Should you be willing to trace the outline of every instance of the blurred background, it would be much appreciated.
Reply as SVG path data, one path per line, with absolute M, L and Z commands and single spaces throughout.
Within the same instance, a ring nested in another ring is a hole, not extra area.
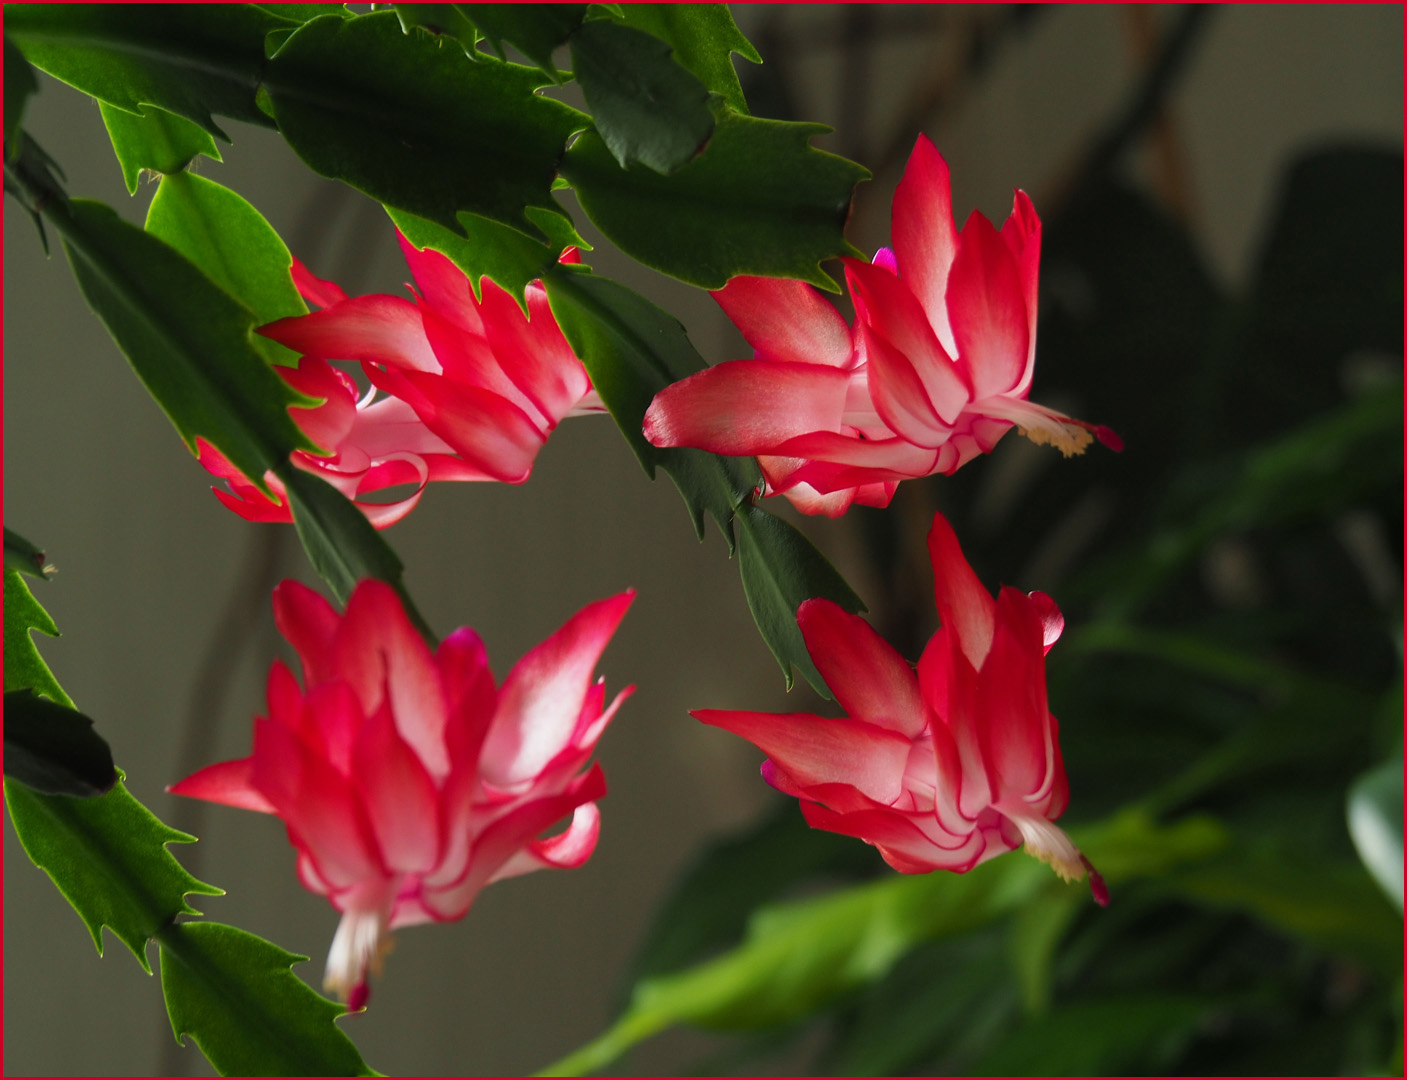
M 1399 5 L 1188 6 L 754 5 L 733 8 L 766 64 L 737 63 L 754 114 L 833 125 L 819 144 L 868 165 L 875 178 L 858 189 L 848 236 L 867 253 L 888 242 L 890 199 L 917 133 L 927 132 L 950 163 L 959 222 L 975 207 L 1000 222 L 1016 185 L 1029 191 L 1046 226 L 1035 400 L 1116 429 L 1128 448 L 1069 460 L 1013 437 L 957 475 L 902 485 L 891 509 L 797 521 L 863 596 L 874 624 L 912 659 L 936 625 L 924 537 L 935 508 L 950 516 L 983 582 L 1050 591 L 1065 611 L 1068 631 L 1047 662 L 1073 798 L 1065 823 L 1095 822 L 1135 805 L 1162 822 L 1209 814 L 1232 839 L 1217 860 L 1129 885 L 1106 911 L 1068 904 L 1035 989 L 1021 959 L 1037 912 L 918 942 L 880 976 L 786 1020 L 752 1023 L 747 1009 L 658 1035 L 609 1068 L 626 1073 L 1401 1073 L 1401 846 L 1394 904 L 1360 860 L 1346 825 L 1350 796 L 1402 816 L 1402 9 Z M 609 688 L 639 687 L 599 746 L 610 788 L 598 852 L 580 871 L 531 875 L 489 888 L 462 923 L 402 931 L 367 1013 L 343 1022 L 372 1067 L 400 1074 L 521 1074 L 544 1067 L 608 1027 L 638 975 L 668 973 L 736 944 L 756 906 L 890 874 L 869 846 L 806 830 L 797 807 L 761 782 L 752 746 L 688 718 L 688 708 L 827 709 L 803 683 L 790 692 L 750 620 L 734 566 L 715 530 L 699 545 L 670 484 L 648 482 L 609 419 L 563 423 L 524 486 L 441 484 L 390 534 L 419 607 L 440 634 L 467 623 L 482 633 L 497 676 L 586 602 L 634 585 L 640 595 L 600 664 Z M 5 219 L 5 523 L 45 548 L 59 574 L 32 587 L 64 635 L 38 644 L 59 680 L 110 742 L 131 790 L 161 818 L 202 838 L 176 853 L 196 875 L 228 890 L 197 907 L 314 959 L 296 970 L 316 986 L 338 915 L 298 885 L 281 824 L 272 818 L 177 800 L 162 789 L 202 764 L 247 754 L 269 664 L 282 648 L 267 601 L 277 579 L 313 579 L 291 529 L 240 522 L 210 496 L 208 480 L 83 303 L 61 255 L 46 262 L 30 219 L 7 200 Z M 16 1075 L 209 1074 L 200 1053 L 173 1045 L 159 993 L 111 938 L 100 961 L 80 921 L 5 830 L 5 1072 Z M 197 168 L 249 198 L 314 272 L 356 292 L 399 292 L 408 275 L 379 206 L 308 171 L 275 135 L 233 123 L 224 162 Z M 154 187 L 128 197 L 94 102 L 44 76 L 24 122 L 67 173 L 69 193 L 105 200 L 140 223 Z M 708 295 L 641 269 L 600 242 L 587 261 L 678 315 L 709 363 L 748 355 Z

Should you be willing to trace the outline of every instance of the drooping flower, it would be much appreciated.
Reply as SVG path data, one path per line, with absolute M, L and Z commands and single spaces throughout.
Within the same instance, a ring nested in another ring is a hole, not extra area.
M 657 394 L 644 419 L 645 436 L 656 446 L 690 446 L 728 455 L 758 455 L 769 494 L 784 494 L 804 512 L 840 516 L 854 502 L 885 507 L 901 480 L 954 471 L 980 453 L 988 452 L 1012 426 L 1037 443 L 1051 443 L 1068 456 L 1083 451 L 1095 437 L 1118 450 L 1122 445 L 1113 433 L 1028 401 L 1034 366 L 1041 225 L 1028 196 L 1017 190 L 1012 213 L 1000 231 L 975 210 L 960 232 L 953 217 L 947 164 L 926 136 L 919 137 L 893 202 L 893 249 L 880 249 L 873 263 L 844 259 L 856 315 L 853 330 L 816 290 L 800 282 L 740 276 L 713 294 L 755 351 L 754 359 L 725 362 L 673 384 Z
M 1047 705 L 1044 658 L 1063 630 L 1063 618 L 1050 596 L 1004 587 L 995 599 L 986 591 L 964 558 L 950 524 L 938 514 L 928 537 L 940 624 L 914 670 L 867 622 L 823 598 L 807 600 L 799 607 L 798 622 L 812 660 L 848 717 L 698 709 L 696 719 L 737 733 L 768 753 L 762 775 L 773 787 L 797 798 L 810 826 L 857 837 L 875 846 L 889 865 L 905 874 L 944 869 L 961 872 L 1019 846 L 1049 864 L 1067 881 L 1089 876 L 1095 897 L 1102 905 L 1109 898 L 1101 878 L 1056 822 L 1068 805 L 1068 785 L 1057 738 L 1058 726 Z
M 443 480 L 496 480 L 517 484 L 527 480 L 537 453 L 562 418 L 604 410 L 585 370 L 562 335 L 539 282 L 526 287 L 527 317 L 508 293 L 489 279 L 482 280 L 482 297 L 476 300 L 467 277 L 437 250 L 418 250 L 402 236 L 401 247 L 417 284 L 414 301 L 390 295 L 347 296 L 339 286 L 315 277 L 295 259 L 292 277 L 304 299 L 322 310 L 269 323 L 258 332 L 302 354 L 298 367 L 275 369 L 295 390 L 324 401 L 319 406 L 289 410 L 301 429 L 331 457 L 296 451 L 292 461 L 355 499 L 397 485 L 416 484 L 412 494 L 389 503 L 357 501 L 374 525 L 384 529 L 414 508 L 428 482 Z M 264 478 L 280 501 L 271 501 L 217 450 L 201 440 L 198 459 L 206 469 L 227 482 L 230 491 L 214 490 L 225 505 L 249 521 L 291 521 L 283 486 L 271 472 Z M 351 376 L 328 361 L 357 361 L 372 387 L 363 397 Z M 576 248 L 568 248 L 561 261 L 580 262 Z
M 358 1009 L 367 999 L 367 971 L 378 972 L 390 929 L 462 917 L 485 884 L 546 867 L 569 868 L 584 864 L 596 845 L 605 780 L 598 763 L 584 770 L 598 739 L 632 686 L 606 705 L 604 679 L 591 681 L 596 663 L 633 598 L 632 590 L 589 605 L 520 660 L 497 688 L 476 632 L 464 627 L 448 636 L 433 654 L 415 631 L 393 589 L 380 581 L 359 582 L 342 616 L 312 589 L 288 580 L 274 591 L 275 621 L 302 661 L 302 686 L 283 662 L 275 661 L 268 679 L 268 715 L 255 721 L 252 755 L 205 768 L 169 788 L 174 793 L 279 815 L 296 850 L 299 880 L 343 913 L 328 958 L 324 984 Z M 569 813 L 573 817 L 567 830 L 542 840 L 538 835 Z

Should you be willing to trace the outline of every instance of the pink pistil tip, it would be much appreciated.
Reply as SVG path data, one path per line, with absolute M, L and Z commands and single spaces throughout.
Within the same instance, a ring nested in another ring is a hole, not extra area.
M 348 997 L 347 1008 L 349 1012 L 357 1012 L 363 1010 L 367 1005 L 370 995 L 369 985 L 366 980 L 362 980 L 353 988 Z
M 1121 452 L 1124 448 L 1124 442 L 1113 430 L 1103 425 L 1098 425 L 1093 430 L 1098 441 L 1115 452 Z
M 1107 885 L 1101 874 L 1097 871 L 1087 858 L 1081 855 L 1081 859 L 1088 872 L 1090 887 L 1093 898 L 1101 907 L 1107 907 L 1110 901 L 1110 896 Z

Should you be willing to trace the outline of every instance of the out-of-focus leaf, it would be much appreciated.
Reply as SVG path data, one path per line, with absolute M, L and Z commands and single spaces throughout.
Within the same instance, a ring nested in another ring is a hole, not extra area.
M 198 436 L 207 439 L 256 485 L 264 486 L 264 472 L 284 461 L 293 449 L 318 450 L 291 420 L 287 408 L 315 402 L 293 390 L 268 367 L 252 340 L 255 316 L 170 245 L 121 220 L 106 204 L 73 199 L 70 212 L 54 207 L 45 214 L 58 227 L 75 276 L 90 307 L 98 314 L 136 372 L 191 449 Z
M 639 165 L 622 170 L 599 133 L 586 130 L 567 152 L 560 169 L 592 222 L 623 251 L 648 266 L 700 287 L 717 290 L 738 274 L 799 278 L 835 292 L 838 286 L 819 267 L 821 259 L 859 253 L 843 237 L 854 185 L 870 175 L 862 166 L 809 146 L 810 138 L 827 130 L 824 126 L 757 119 L 718 106 L 714 134 L 703 153 L 668 177 Z
M 318 995 L 292 973 L 291 965 L 306 960 L 252 934 L 228 925 L 203 921 L 174 924 L 161 932 L 161 981 L 174 1034 L 179 1042 L 188 1034 L 222 1076 L 374 1076 L 349 1038 L 333 1021 L 345 1008 Z
M 198 913 L 185 901 L 186 894 L 223 895 L 223 890 L 201 882 L 186 872 L 164 846 L 172 842 L 192 842 L 195 838 L 165 826 L 119 784 L 105 795 L 90 800 L 43 794 L 6 780 L 5 795 L 14 829 L 31 861 L 44 870 L 87 925 L 100 954 L 103 950 L 101 930 L 104 925 L 134 953 L 144 970 L 151 971 L 145 953 L 145 943 L 180 913 Z
M 45 553 L 35 545 L 6 526 L 4 532 L 4 566 L 24 574 L 46 580 L 53 568 L 47 565 Z
M 581 25 L 570 38 L 573 74 L 580 86 L 593 117 L 595 128 L 620 166 L 625 169 L 638 162 L 661 174 L 672 174 L 696 156 L 714 130 L 714 117 L 709 105 L 709 92 L 697 78 L 674 59 L 672 47 L 649 33 L 607 20 L 592 20 Z
M 29 96 L 38 91 L 38 85 L 32 67 L 7 35 L 3 40 L 4 83 L 3 134 L 6 158 L 10 156 L 16 147 L 16 138 L 20 130 L 25 105 Z
M 230 141 L 212 117 L 212 113 L 267 127 L 272 123 L 256 104 L 266 34 L 289 23 L 269 10 L 250 5 L 82 4 L 16 4 L 5 8 L 4 30 L 31 63 L 58 79 L 115 107 L 138 114 L 148 103 L 191 120 L 211 134 Z
M 823 596 L 851 612 L 865 611 L 865 605 L 825 557 L 795 527 L 750 503 L 741 506 L 737 518 L 740 536 L 739 564 L 746 598 L 760 632 L 782 669 L 788 690 L 793 684 L 793 666 L 815 690 L 829 697 L 828 689 L 812 661 L 798 626 L 796 612 L 802 601 Z
M 562 215 L 545 213 L 533 216 L 550 238 L 551 246 L 542 244 L 513 229 L 479 216 L 461 212 L 458 219 L 469 240 L 425 219 L 391 208 L 386 208 L 396 227 L 417 249 L 434 248 L 449 257 L 468 277 L 476 296 L 481 296 L 481 279 L 486 276 L 514 296 L 525 311 L 524 290 L 530 282 L 543 276 L 566 246 L 589 247 L 576 234 L 569 221 Z
M 111 789 L 117 778 L 109 746 L 95 731 L 93 721 L 81 713 L 36 695 L 31 688 L 7 692 L 4 696 L 4 775 L 44 794 L 88 798 L 104 794 Z
M 200 153 L 218 161 L 222 160 L 212 136 L 200 126 L 182 117 L 155 106 L 148 106 L 143 114 L 136 114 L 100 101 L 100 111 L 130 194 L 135 194 L 141 172 L 148 169 L 165 174 L 180 172 Z
M 459 232 L 458 211 L 468 211 L 503 223 L 541 240 L 545 235 L 524 212 L 529 206 L 560 213 L 549 192 L 568 136 L 588 123 L 586 115 L 535 93 L 543 78 L 537 70 L 485 58 L 474 64 L 421 34 L 404 35 L 394 13 L 385 10 L 348 19 L 323 17 L 302 25 L 268 63 L 264 82 L 280 128 L 291 147 L 316 173 L 343 181 L 384 203 Z
M 674 975 L 650 978 L 638 985 L 628 1011 L 600 1037 L 543 1071 L 543 1075 L 573 1075 L 600 1070 L 635 1044 L 677 1022 L 724 1030 L 757 1029 L 804 1016 L 844 992 L 882 977 L 900 957 L 921 942 L 982 926 L 1018 907 L 1048 885 L 1050 871 L 1034 860 L 1013 855 L 988 862 L 963 875 L 941 873 L 890 878 L 812 899 L 761 909 L 753 917 L 744 943 L 715 959 Z M 1225 831 L 1208 819 L 1187 819 L 1170 827 L 1155 827 L 1144 815 L 1125 814 L 1105 824 L 1076 831 L 1073 837 L 1113 887 L 1136 876 L 1167 873 L 1180 864 L 1204 859 L 1225 845 Z
M 1359 866 L 1329 861 L 1310 851 L 1281 851 L 1241 846 L 1226 853 L 1223 857 L 1176 871 L 1161 883 L 1175 895 L 1209 907 L 1243 912 L 1277 929 L 1386 972 L 1401 972 L 1403 925 L 1399 916 Z
M 32 629 L 57 638 L 59 632 L 51 617 L 32 595 L 26 583 L 14 569 L 6 566 L 4 570 L 3 647 L 3 689 L 7 693 L 13 690 L 30 688 L 58 703 L 73 708 L 74 704 L 61 687 L 35 646 L 30 634 Z
M 674 49 L 674 59 L 697 76 L 708 90 L 722 95 L 726 102 L 739 113 L 747 114 L 748 110 L 731 56 L 735 52 L 754 63 L 762 63 L 762 58 L 737 27 L 726 3 L 630 3 L 621 6 L 622 18 L 626 24 L 648 32 L 670 44 Z
M 1172 1059 L 1208 1015 L 1223 1007 L 1221 1001 L 1190 995 L 1147 993 L 1125 995 L 1109 1000 L 1079 1002 L 1058 1007 L 1003 1034 L 973 1070 L 973 1075 L 1008 1076 L 1041 1075 L 1051 1076 L 1120 1074 L 1136 1066 L 1139 1073 L 1158 1072 L 1160 1063 Z
M 874 850 L 834 833 L 810 828 L 792 799 L 786 799 L 759 825 L 738 836 L 722 839 L 703 849 L 675 883 L 667 899 L 657 909 L 644 943 L 640 946 L 627 977 L 627 987 L 648 976 L 679 969 L 715 947 L 734 944 L 741 937 L 751 911 L 806 878 L 822 874 L 862 875 L 875 869 L 879 861 Z
M 1045 1012 L 1050 1005 L 1055 957 L 1063 938 L 1082 908 L 1080 895 L 1061 890 L 1026 905 L 1016 913 L 1011 925 L 1009 949 L 1026 1012 L 1038 1015 Z
M 169 244 L 205 272 L 209 278 L 249 309 L 260 326 L 283 317 L 306 314 L 308 309 L 291 280 L 292 259 L 281 238 L 254 207 L 234 191 L 202 177 L 183 172 L 164 177 L 147 213 L 146 231 Z M 256 333 L 251 341 L 270 363 L 296 365 L 298 354 Z
M 629 289 L 603 278 L 554 266 L 544 279 L 554 314 L 570 344 L 587 369 L 594 385 L 649 477 L 660 466 L 671 476 L 686 502 L 698 536 L 703 537 L 703 516 L 706 511 L 715 519 L 732 549 L 734 541 L 731 523 L 735 511 L 762 479 L 752 459 L 719 457 L 694 449 L 656 449 L 643 438 L 643 416 L 656 392 L 705 366 L 677 320 Z
M 1347 807 L 1349 830 L 1360 857 L 1375 881 L 1401 911 L 1403 906 L 1404 849 L 1403 842 L 1403 760 L 1400 756 L 1367 772 L 1350 788 Z

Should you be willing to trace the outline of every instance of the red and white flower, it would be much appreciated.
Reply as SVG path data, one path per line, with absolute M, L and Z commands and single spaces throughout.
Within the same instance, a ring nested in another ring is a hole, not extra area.
M 1083 451 L 1095 437 L 1119 450 L 1117 435 L 1027 400 L 1034 369 L 1041 225 L 1028 196 L 1017 190 L 1012 213 L 1000 231 L 975 210 L 960 232 L 953 217 L 947 164 L 930 141 L 920 135 L 894 197 L 892 249 L 881 249 L 873 263 L 844 259 L 856 315 L 853 331 L 820 293 L 802 282 L 736 277 L 714 295 L 754 349 L 754 359 L 726 362 L 682 380 L 658 393 L 645 416 L 644 434 L 656 446 L 691 446 L 721 454 L 758 456 L 769 494 L 784 494 L 804 512 L 840 516 L 854 502 L 885 507 L 901 480 L 954 471 L 995 444 L 1013 426 L 1037 443 L 1051 443 L 1068 456 Z
M 466 276 L 444 255 L 431 249 L 418 250 L 401 236 L 401 246 L 416 282 L 415 301 L 391 295 L 347 296 L 339 286 L 317 278 L 295 259 L 292 277 L 304 299 L 322 310 L 269 323 L 258 332 L 302 354 L 297 368 L 275 368 L 292 388 L 323 401 L 313 408 L 292 408 L 289 413 L 313 442 L 332 453 L 327 457 L 296 451 L 294 464 L 328 481 L 357 502 L 375 526 L 384 529 L 414 508 L 429 481 L 494 480 L 517 484 L 527 480 L 538 451 L 562 418 L 605 410 L 585 370 L 562 335 L 539 282 L 526 287 L 527 316 L 507 292 L 485 277 L 477 299 Z M 214 492 L 227 507 L 248 520 L 288 522 L 292 519 L 282 485 L 270 472 L 264 478 L 279 500 L 273 502 L 203 439 L 198 444 L 200 463 L 230 486 Z M 358 498 L 407 483 L 417 485 L 410 495 L 386 504 Z M 358 362 L 372 388 L 364 395 L 334 360 Z M 580 262 L 576 248 L 568 248 L 560 261 Z
M 169 788 L 175 793 L 280 816 L 298 853 L 299 880 L 343 913 L 327 962 L 325 984 L 358 1008 L 367 1000 L 367 970 L 378 971 L 389 930 L 418 923 L 460 919 L 486 884 L 546 867 L 567 868 L 584 864 L 596 845 L 600 821 L 596 802 L 607 790 L 599 764 L 585 768 L 598 739 L 632 686 L 606 705 L 604 680 L 591 680 L 597 661 L 633 599 L 631 591 L 589 605 L 519 661 L 496 688 L 479 635 L 461 627 L 431 653 L 388 584 L 368 579 L 356 587 L 342 616 L 319 594 L 296 582 L 284 582 L 274 592 L 275 621 L 302 661 L 302 686 L 284 663 L 275 661 L 268 680 L 268 716 L 256 719 L 252 755 L 205 768 Z M 539 834 L 569 813 L 572 822 L 564 832 L 541 840 Z
M 948 521 L 937 514 L 928 538 L 940 624 L 914 669 L 863 620 L 825 599 L 810 599 L 799 606 L 798 622 L 811 658 L 847 715 L 839 718 L 723 710 L 695 710 L 696 719 L 738 733 L 769 754 L 762 773 L 771 786 L 798 798 L 810 826 L 864 839 L 898 872 L 963 871 L 1019 846 L 1047 863 L 1066 881 L 1090 876 L 1094 896 L 1102 905 L 1109 898 L 1101 878 L 1056 822 L 1068 805 L 1068 785 L 1058 742 L 1058 726 L 1047 705 L 1044 657 L 1063 629 L 1063 618 L 1050 596 L 1004 587 L 994 600 L 967 564 Z

